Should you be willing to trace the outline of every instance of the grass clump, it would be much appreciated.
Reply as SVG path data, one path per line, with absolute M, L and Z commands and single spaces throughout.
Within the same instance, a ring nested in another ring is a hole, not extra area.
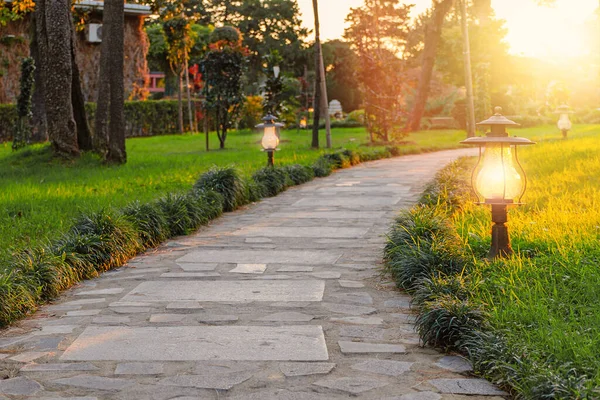
M 143 203 L 136 201 L 124 208 L 123 213 L 126 219 L 129 220 L 139 233 L 141 242 L 144 247 L 155 247 L 168 238 L 170 233 L 167 219 L 163 211 L 157 202 Z
M 288 186 L 288 181 L 289 179 L 284 169 L 276 167 L 266 167 L 257 171 L 252 175 L 252 179 L 258 184 L 261 189 L 262 197 L 272 197 L 284 191 Z
M 297 164 L 292 164 L 294 165 L 289 165 L 282 167 L 288 177 L 292 181 L 294 185 L 299 185 L 310 181 L 315 178 L 314 170 L 310 167 Z
M 330 175 L 333 171 L 333 166 L 329 160 L 323 158 L 319 158 L 313 165 L 312 167 L 313 171 L 315 177 L 326 177 Z
M 227 212 L 232 211 L 249 202 L 248 193 L 245 182 L 237 170 L 233 167 L 229 167 L 223 168 L 215 167 L 203 174 L 194 185 L 194 189 L 199 190 L 208 190 L 216 192 L 223 196 L 223 209 Z

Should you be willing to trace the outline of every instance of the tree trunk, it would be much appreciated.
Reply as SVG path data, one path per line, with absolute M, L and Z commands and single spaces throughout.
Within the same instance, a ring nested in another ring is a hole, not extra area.
M 45 79 L 44 70 L 39 52 L 36 23 L 36 18 L 38 13 L 32 13 L 31 18 L 32 26 L 30 46 L 30 53 L 34 61 L 36 67 L 34 75 L 35 79 L 34 90 L 32 98 L 32 108 L 33 116 L 31 137 L 28 139 L 32 143 L 44 142 L 48 140 L 47 126 L 44 96 Z
M 187 102 L 188 114 L 188 118 L 189 130 L 192 132 L 196 132 L 197 130 L 194 119 L 192 109 L 192 105 L 190 89 L 189 73 L 188 56 L 186 49 L 184 60 L 184 69 L 186 88 Z
M 180 133 L 184 133 L 183 111 L 182 89 L 183 83 L 182 85 L 183 75 L 183 71 L 180 70 L 178 76 L 178 126 Z
M 469 34 L 468 29 L 466 0 L 460 0 L 461 14 L 461 25 L 463 37 L 465 84 L 467 91 L 466 107 L 467 109 L 467 137 L 474 137 L 476 129 L 475 116 L 473 85 L 471 63 Z
M 315 20 L 315 42 L 314 47 L 315 77 L 315 91 L 313 107 L 314 112 L 313 119 L 312 148 L 319 148 L 319 128 L 321 104 L 321 75 L 320 71 L 321 61 L 320 28 L 318 9 L 318 0 L 313 0 L 313 8 Z
M 325 112 L 326 128 L 326 144 L 327 148 L 332 148 L 331 137 L 331 124 L 328 106 L 329 106 L 327 88 L 326 81 L 326 77 L 324 65 L 322 47 L 319 42 L 319 73 L 321 81 L 321 100 L 324 114 Z
M 73 22 L 71 17 L 70 29 L 71 31 L 71 52 L 72 74 L 72 101 L 74 117 L 76 122 L 77 136 L 77 140 L 80 151 L 91 151 L 93 147 L 92 137 L 87 117 L 85 106 L 85 101 L 81 87 L 80 75 L 76 57 L 76 34 Z
M 429 93 L 437 49 L 441 36 L 444 19 L 452 5 L 453 0 L 442 0 L 435 3 L 433 15 L 426 28 L 425 34 L 423 55 L 420 78 L 416 97 L 407 125 L 406 130 L 412 132 L 420 129 L 421 122 Z
M 100 63 L 95 119 L 95 149 L 97 153 L 105 157 L 108 152 L 109 142 L 109 121 L 111 66 L 110 62 L 111 54 L 111 40 L 113 36 L 111 30 L 114 24 L 110 21 L 111 15 L 105 9 L 103 16 L 103 38 L 101 46 Z
M 48 133 L 55 155 L 68 158 L 79 156 L 75 121 L 73 117 L 73 110 L 71 94 L 72 76 L 71 43 L 71 22 L 70 1 L 64 0 L 38 0 L 36 10 L 36 25 L 40 60 L 43 60 L 41 67 L 46 78 L 45 83 L 45 99 Z
M 127 160 L 126 151 L 124 109 L 124 76 L 123 72 L 124 66 L 124 2 L 121 0 L 105 0 L 105 5 L 104 16 L 110 16 L 111 27 L 110 50 L 109 64 L 110 66 L 110 103 L 109 112 L 110 116 L 109 121 L 109 141 L 108 152 L 106 156 L 106 161 L 110 163 L 124 164 Z

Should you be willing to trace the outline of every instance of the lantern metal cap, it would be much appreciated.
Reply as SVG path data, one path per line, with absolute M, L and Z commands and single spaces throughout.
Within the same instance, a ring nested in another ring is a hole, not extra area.
M 574 114 L 575 112 L 571 110 L 571 109 L 568 105 L 564 104 L 561 104 L 554 112 L 554 114 Z
M 279 119 L 277 117 L 271 114 L 267 114 L 266 116 L 262 118 L 263 123 L 257 125 L 254 127 L 259 129 L 268 126 L 283 127 L 286 125 L 281 123 L 275 122 Z
M 532 145 L 536 143 L 526 138 L 518 137 L 501 137 L 487 136 L 485 137 L 472 137 L 460 142 L 462 144 L 483 146 L 487 144 L 497 144 L 520 145 Z
M 503 108 L 499 107 L 494 108 L 495 114 L 491 117 L 486 120 L 476 124 L 478 126 L 519 126 L 521 125 L 507 118 L 501 114 Z

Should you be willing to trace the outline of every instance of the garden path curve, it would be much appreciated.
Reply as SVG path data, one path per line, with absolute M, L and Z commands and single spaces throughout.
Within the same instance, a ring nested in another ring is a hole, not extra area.
M 467 399 L 499 399 L 505 394 L 487 382 L 469 376 L 469 365 L 458 357 L 447 357 L 431 349 L 421 348 L 413 328 L 408 296 L 399 293 L 379 275 L 384 237 L 397 210 L 411 206 L 437 170 L 460 155 L 474 154 L 471 150 L 455 150 L 370 162 L 311 182 L 222 217 L 192 236 L 177 238 L 130 261 L 125 267 L 107 273 L 97 279 L 86 281 L 28 319 L 17 324 L 0 338 L 1 373 L 11 378 L 0 380 L 0 398 L 60 399 L 258 399 L 309 400 L 346 398 L 414 400 Z

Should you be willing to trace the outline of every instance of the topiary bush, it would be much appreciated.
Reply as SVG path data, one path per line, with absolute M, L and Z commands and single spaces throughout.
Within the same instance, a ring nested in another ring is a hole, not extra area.
M 253 174 L 252 179 L 258 184 L 261 189 L 262 197 L 270 197 L 275 196 L 286 189 L 288 185 L 287 184 L 288 178 L 284 169 L 275 167 L 266 167 L 259 170 Z
M 227 212 L 232 211 L 249 202 L 249 194 L 244 181 L 236 169 L 232 167 L 222 168 L 215 167 L 201 176 L 194 186 L 194 190 L 199 190 L 214 191 L 223 196 L 223 210 Z

